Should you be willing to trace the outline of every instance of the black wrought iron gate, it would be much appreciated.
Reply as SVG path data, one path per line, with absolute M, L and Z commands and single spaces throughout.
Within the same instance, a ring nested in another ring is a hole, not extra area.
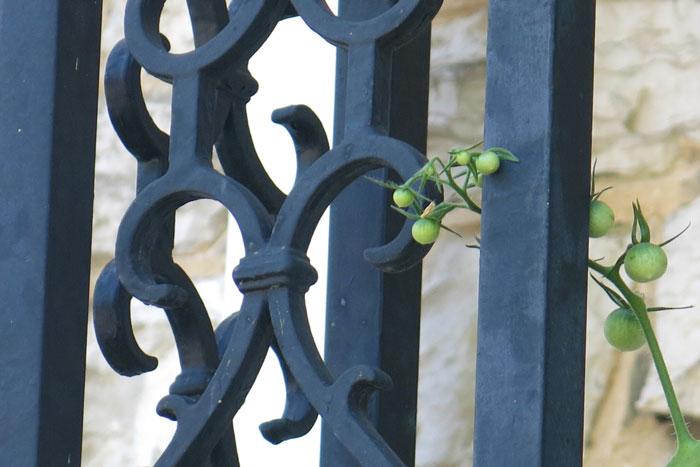
M 421 258 L 428 252 L 411 241 L 409 227 L 389 212 L 386 194 L 360 177 L 373 169 L 381 175 L 407 177 L 423 164 L 426 139 L 430 25 L 443 0 L 341 0 L 337 18 L 321 0 L 236 0 L 227 8 L 225 0 L 188 0 L 197 50 L 184 55 L 169 54 L 167 39 L 157 31 L 164 0 L 128 0 L 126 7 L 126 41 L 116 45 L 107 64 L 105 87 L 113 127 L 138 161 L 138 194 L 122 222 L 116 244 L 116 258 L 102 272 L 94 293 L 94 323 L 103 354 L 116 371 L 130 376 L 155 369 L 156 360 L 140 351 L 130 328 L 130 297 L 164 308 L 176 338 L 182 371 L 158 407 L 159 414 L 177 420 L 177 432 L 157 465 L 238 465 L 231 421 L 244 399 L 270 346 L 278 353 L 287 385 L 287 405 L 281 418 L 261 426 L 264 436 L 274 443 L 306 434 L 320 414 L 323 422 L 321 465 L 412 465 L 414 461 Z M 594 3 L 577 0 L 491 0 L 485 142 L 510 148 L 523 160 L 516 170 L 506 170 L 486 186 L 481 270 L 475 466 L 575 466 L 581 463 L 587 197 L 590 144 Z M 99 0 L 0 1 L 0 343 L 0 466 L 80 464 L 101 4 Z M 271 183 L 258 159 L 248 133 L 245 104 L 257 88 L 246 64 L 280 20 L 295 15 L 338 49 L 336 119 L 333 150 L 313 110 L 301 105 L 277 110 L 272 118 L 287 129 L 295 143 L 298 168 L 295 186 L 286 196 Z M 241 230 L 247 253 L 232 275 L 245 297 L 242 309 L 214 330 L 193 284 L 171 259 L 175 209 L 200 197 L 217 200 L 231 210 Z M 309 332 L 303 295 L 317 277 L 304 252 L 322 213 L 332 201 L 326 343 L 323 360 Z M 156 129 L 145 108 L 139 82 L 141 68 L 173 85 L 172 122 L 169 136 Z M 226 175 L 211 168 L 213 145 Z

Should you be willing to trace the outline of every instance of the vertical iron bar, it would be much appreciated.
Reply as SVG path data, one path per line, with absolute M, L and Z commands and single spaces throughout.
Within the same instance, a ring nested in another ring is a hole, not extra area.
M 327 310 L 324 358 L 331 372 L 335 375 L 356 364 L 367 364 L 381 368 L 392 377 L 394 388 L 374 399 L 370 406 L 370 417 L 387 442 L 407 465 L 414 465 L 420 306 L 421 266 L 399 274 L 383 274 L 364 260 L 363 251 L 368 247 L 383 244 L 399 230 L 404 219 L 390 211 L 388 191 L 361 179 L 348 187 L 331 206 Z M 392 61 L 390 135 L 407 142 L 424 152 L 426 146 L 429 73 L 430 31 L 426 30 L 394 54 Z M 339 0 L 339 15 L 355 19 L 365 19 L 375 16 L 395 3 L 390 0 Z M 338 467 L 358 465 L 336 439 L 330 430 L 324 427 L 322 434 L 321 465 Z M 345 86 L 345 80 L 348 73 L 345 51 L 339 51 L 337 65 L 335 142 L 342 140 Z M 383 177 L 386 173 L 381 171 L 374 176 Z
M 486 109 L 486 146 L 505 146 L 520 158 L 521 164 L 506 164 L 501 173 L 486 182 L 483 205 L 476 389 L 475 467 L 533 466 L 568 467 L 581 466 L 585 349 L 588 195 L 591 141 L 593 52 L 595 2 L 575 0 L 494 0 L 490 1 Z
M 0 406 L 0 465 L 80 465 L 89 276 L 101 11 L 101 0 L 62 0 L 39 2 L 0 0 L 0 210 L 0 391 L 3 395 Z

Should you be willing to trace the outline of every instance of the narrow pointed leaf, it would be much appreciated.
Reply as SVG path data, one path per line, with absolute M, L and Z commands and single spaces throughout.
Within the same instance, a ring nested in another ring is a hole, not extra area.
M 406 211 L 393 205 L 390 205 L 390 208 L 396 211 L 405 217 L 412 220 L 418 220 L 422 218 L 417 214 Z
M 459 153 L 463 151 L 470 151 L 482 145 L 484 141 L 481 141 L 477 143 L 468 147 L 460 148 L 455 148 L 450 150 L 449 153 L 450 155 Z
M 477 235 L 474 237 L 476 242 L 475 244 L 466 244 L 465 246 L 469 248 L 478 249 L 480 249 L 480 237 Z
M 624 262 L 625 256 L 627 252 L 627 249 L 623 254 L 619 256 L 615 264 L 611 267 L 611 272 L 615 271 L 619 272 L 619 271 L 622 266 Z
M 398 184 L 392 181 L 386 180 L 388 181 L 381 180 L 373 177 L 367 176 L 363 177 L 371 182 L 386 188 L 394 190 L 400 188 L 408 188 L 406 187 Z
M 599 280 L 591 273 L 591 278 L 599 285 L 613 302 L 619 307 L 623 308 L 630 309 L 629 304 L 625 301 L 623 297 Z
M 635 245 L 639 243 L 638 234 L 638 212 L 637 207 L 635 203 L 633 203 L 633 223 L 631 235 L 631 240 L 633 245 Z
M 658 245 L 662 247 L 670 243 L 678 238 L 682 235 L 691 227 L 691 223 L 689 222 L 687 226 L 680 232 L 674 236 L 660 244 Z
M 592 199 L 592 200 L 596 200 L 600 198 L 601 195 L 607 191 L 612 189 L 613 188 L 612 186 L 608 186 L 599 192 L 593 194 Z
M 440 227 L 449 232 L 459 237 L 459 238 L 463 238 L 463 236 L 459 233 L 441 223 L 440 222 Z
M 513 153 L 508 150 L 504 148 L 498 147 L 492 147 L 487 150 L 494 152 L 501 160 L 513 162 L 519 162 L 519 160 Z
M 455 204 L 451 203 L 444 202 L 439 204 L 426 215 L 426 216 L 439 221 L 447 214 L 458 207 L 462 207 L 462 205 Z
M 642 212 L 641 207 L 637 199 L 637 205 L 638 221 L 640 232 L 640 239 L 642 243 L 646 243 L 650 242 L 650 229 L 648 224 Z
M 670 310 L 681 310 L 694 308 L 693 304 L 688 306 L 674 307 L 653 307 L 647 308 L 648 313 L 649 312 L 654 312 Z

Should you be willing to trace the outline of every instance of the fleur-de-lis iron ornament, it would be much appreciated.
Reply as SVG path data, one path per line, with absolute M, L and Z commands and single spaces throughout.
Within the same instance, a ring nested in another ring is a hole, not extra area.
M 380 370 L 359 364 L 334 378 L 327 369 L 313 339 L 307 319 L 304 295 L 318 278 L 305 253 L 321 215 L 343 188 L 370 170 L 389 167 L 405 180 L 425 164 L 426 157 L 408 144 L 387 136 L 392 52 L 426 26 L 439 9 L 443 0 L 399 0 L 388 11 L 365 21 L 353 22 L 335 16 L 323 0 L 237 0 L 227 6 L 225 0 L 187 0 L 194 33 L 195 50 L 174 55 L 158 27 L 165 0 L 128 0 L 125 16 L 125 40 L 118 43 L 110 54 L 104 79 L 110 119 L 125 146 L 138 160 L 137 195 L 120 224 L 114 260 L 107 265 L 98 279 L 94 296 L 94 321 L 99 346 L 110 365 L 121 374 L 131 376 L 156 369 L 157 360 L 140 350 L 131 327 L 130 298 L 164 309 L 174 334 L 182 370 L 157 408 L 158 414 L 177 421 L 177 431 L 156 465 L 239 466 L 231 422 L 256 378 L 270 346 L 280 359 L 288 397 L 282 418 L 261 425 L 262 433 L 272 444 L 307 434 L 319 414 L 361 466 L 404 465 L 366 418 L 366 403 L 373 391 L 390 388 L 391 378 Z M 254 149 L 247 122 L 246 104 L 258 86 L 247 70 L 247 62 L 281 20 L 298 15 L 325 40 L 347 51 L 349 73 L 345 95 L 344 138 L 331 150 L 321 123 L 308 106 L 293 106 L 274 111 L 272 119 L 287 129 L 296 146 L 297 172 L 294 187 L 286 196 L 269 179 Z M 172 259 L 175 210 L 196 199 L 213 199 L 225 206 L 236 220 L 244 241 L 245 256 L 233 272 L 233 279 L 244 296 L 242 306 L 214 331 L 205 306 L 188 276 Z M 412 241 L 408 223 L 390 243 L 364 251 L 366 260 L 386 271 L 399 271 L 418 263 L 429 250 Z M 141 69 L 173 85 L 170 135 L 157 128 L 146 109 L 140 85 Z M 212 150 L 215 145 L 224 175 L 212 168 Z

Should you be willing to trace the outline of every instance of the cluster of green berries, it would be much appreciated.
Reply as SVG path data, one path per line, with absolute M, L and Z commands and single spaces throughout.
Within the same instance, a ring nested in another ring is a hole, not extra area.
M 621 258 L 627 276 L 635 282 L 644 283 L 656 280 L 663 276 L 667 269 L 668 261 L 663 246 L 669 242 L 658 245 L 651 242 L 649 227 L 641 211 L 641 208 L 637 202 L 633 207 L 634 211 L 634 217 L 632 241 Z M 627 307 L 620 307 L 615 310 L 607 317 L 604 327 L 604 333 L 607 340 L 611 345 L 621 351 L 631 351 L 642 347 L 646 341 L 642 326 L 632 310 Z M 603 192 L 593 195 L 590 205 L 589 234 L 591 238 L 598 238 L 607 234 L 614 225 L 615 219 L 613 210 L 605 203 L 597 198 Z M 642 237 L 636 237 L 638 228 Z
M 653 281 L 661 277 L 667 269 L 667 257 L 662 246 L 651 243 L 647 238 L 640 242 L 634 242 L 625 254 L 624 265 L 627 274 L 633 281 L 642 283 Z M 590 203 L 589 234 L 590 238 L 598 238 L 607 234 L 614 224 L 615 219 L 614 212 L 606 203 L 596 199 Z
M 505 149 L 499 148 L 493 148 L 483 151 L 477 151 L 472 147 L 456 149 L 451 151 L 447 162 L 434 158 L 412 177 L 403 184 L 393 187 L 393 202 L 400 212 L 414 221 L 412 228 L 412 235 L 415 241 L 424 245 L 432 244 L 436 241 L 443 227 L 441 223 L 443 217 L 451 210 L 457 208 L 464 208 L 480 213 L 480 209 L 469 196 L 467 190 L 471 188 L 483 186 L 484 176 L 492 175 L 498 171 L 503 160 L 517 161 L 514 155 Z M 444 202 L 439 204 L 430 203 L 424 209 L 420 203 L 427 200 L 421 195 L 420 191 L 426 182 L 435 183 L 440 190 L 442 186 L 450 186 L 466 203 L 462 205 Z M 418 189 L 414 189 L 415 183 L 419 185 Z M 405 210 L 413 208 L 413 213 Z
M 633 206 L 634 217 L 631 235 L 631 243 L 612 266 L 605 266 L 594 260 L 589 260 L 589 267 L 601 274 L 600 278 L 592 277 L 615 304 L 617 308 L 609 314 L 604 325 L 604 334 L 606 339 L 612 346 L 621 351 L 633 351 L 647 344 L 664 390 L 674 428 L 676 432 L 677 450 L 667 467 L 700 467 L 700 443 L 689 432 L 652 326 L 648 313 L 662 310 L 681 309 L 691 307 L 648 307 L 643 297 L 632 290 L 621 276 L 623 266 L 628 277 L 634 281 L 642 283 L 653 281 L 663 276 L 667 269 L 668 261 L 663 247 L 683 234 L 688 227 L 670 239 L 658 244 L 652 243 L 650 229 L 638 201 Z M 589 233 L 592 238 L 602 237 L 607 234 L 613 226 L 615 218 L 612 208 L 598 199 L 605 190 L 595 193 L 595 165 L 594 168 L 591 190 Z
M 650 351 L 666 395 L 678 441 L 678 449 L 668 467 L 700 467 L 700 442 L 695 440 L 686 428 L 668 373 L 660 370 L 666 367 L 648 316 L 649 312 L 673 309 L 666 307 L 648 308 L 642 296 L 631 290 L 620 274 L 623 267 L 628 277 L 636 282 L 643 283 L 657 280 L 666 272 L 668 261 L 663 247 L 685 231 L 660 244 L 652 243 L 649 227 L 638 201 L 633 205 L 634 217 L 630 244 L 613 265 L 606 266 L 589 259 L 588 264 L 591 269 L 601 274 L 600 278 L 592 277 L 616 305 L 616 309 L 609 314 L 604 325 L 604 334 L 607 341 L 620 351 L 633 351 L 648 343 Z M 378 180 L 373 181 L 393 190 L 393 208 L 409 219 L 413 220 L 412 235 L 415 241 L 421 244 L 430 244 L 436 241 L 442 228 L 450 230 L 441 223 L 442 218 L 453 209 L 464 208 L 480 214 L 482 209 L 471 199 L 469 189 L 482 186 L 484 177 L 496 173 L 504 160 L 518 162 L 517 158 L 507 150 L 500 148 L 491 148 L 482 152 L 474 151 L 475 146 L 452 151 L 446 163 L 437 158 L 433 159 L 402 185 Z M 594 165 L 591 189 L 589 226 L 590 238 L 604 237 L 615 225 L 615 214 L 608 204 L 598 199 L 607 189 L 595 193 L 595 169 Z M 451 188 L 463 200 L 462 205 L 444 201 L 437 204 L 421 194 L 426 183 L 434 183 L 440 190 L 444 186 Z

